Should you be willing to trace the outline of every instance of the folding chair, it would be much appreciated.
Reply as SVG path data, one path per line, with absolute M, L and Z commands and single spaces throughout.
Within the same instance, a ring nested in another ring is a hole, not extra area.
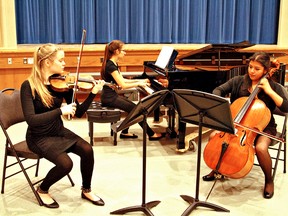
M 277 108 L 273 113 L 277 126 L 277 132 L 276 137 L 280 140 L 276 140 L 272 139 L 272 142 L 268 149 L 269 152 L 272 160 L 272 175 L 274 181 L 278 165 L 278 162 L 281 161 L 283 162 L 283 173 L 286 173 L 286 135 L 287 119 L 288 113 L 284 113 L 282 112 Z M 256 161 L 253 165 L 259 166 L 258 162 Z
M 20 91 L 10 88 L 0 91 L 0 124 L 3 132 L 6 139 L 4 159 L 3 170 L 2 182 L 2 186 L 1 193 L 4 193 L 5 180 L 19 173 L 23 172 L 27 181 L 37 200 L 40 206 L 44 205 L 34 187 L 34 185 L 42 181 L 43 179 L 37 181 L 33 183 L 28 174 L 26 170 L 36 166 L 35 178 L 38 176 L 39 164 L 41 157 L 29 150 L 29 149 L 25 140 L 15 143 L 12 142 L 12 136 L 17 136 L 17 134 L 12 135 L 10 129 L 8 133 L 9 128 L 15 126 L 19 123 L 25 122 L 25 121 L 21 105 L 20 95 Z M 9 169 L 12 174 L 6 176 L 6 171 L 8 168 L 12 168 L 19 164 L 20 168 L 17 172 L 15 169 Z M 16 158 L 16 162 L 8 162 L 8 156 Z M 68 173 L 68 177 L 72 186 L 75 184 Z M 34 159 L 33 164 L 32 161 L 28 163 L 28 159 Z M 27 162 L 23 162 L 27 160 Z
M 286 173 L 286 142 L 287 136 L 286 138 L 287 128 L 287 119 L 288 113 L 285 113 L 281 112 L 277 109 L 273 114 L 276 120 L 276 122 L 278 122 L 280 130 L 278 128 L 277 133 L 277 135 L 276 136 L 283 139 L 283 141 L 279 141 L 273 140 L 271 146 L 270 144 L 269 150 L 271 157 L 272 161 L 274 158 L 274 163 L 272 167 L 273 173 L 272 172 L 273 179 L 275 178 L 276 170 L 277 170 L 278 162 L 281 161 L 283 162 L 283 173 Z M 274 150 L 274 155 L 273 153 Z M 283 127 L 282 125 L 283 123 Z M 276 150 L 276 154 L 275 152 Z

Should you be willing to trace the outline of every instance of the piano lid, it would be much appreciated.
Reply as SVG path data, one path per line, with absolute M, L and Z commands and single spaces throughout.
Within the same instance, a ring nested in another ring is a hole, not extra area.
M 276 58 L 286 56 L 288 52 L 288 47 L 286 46 L 275 45 L 265 44 L 258 44 L 253 46 L 240 49 L 239 52 L 244 52 L 248 53 L 249 52 L 253 53 L 261 51 L 265 52 L 271 55 L 271 56 Z
M 188 58 L 196 54 L 203 53 L 213 53 L 218 54 L 222 52 L 237 52 L 239 48 L 240 49 L 245 48 L 255 45 L 254 44 L 250 44 L 249 41 L 243 41 L 243 42 L 232 44 L 212 44 L 199 48 L 201 49 L 193 50 L 191 51 L 182 55 L 178 56 L 177 60 L 181 61 L 182 60 L 186 58 Z
M 242 49 L 247 47 L 254 46 L 247 41 L 242 41 L 244 42 L 233 44 L 212 44 L 203 48 L 198 50 L 194 50 L 178 57 L 175 63 L 176 65 L 193 66 L 199 66 L 218 67 L 218 70 L 226 66 L 237 66 L 246 65 L 248 58 L 254 54 L 252 53 L 238 52 Z

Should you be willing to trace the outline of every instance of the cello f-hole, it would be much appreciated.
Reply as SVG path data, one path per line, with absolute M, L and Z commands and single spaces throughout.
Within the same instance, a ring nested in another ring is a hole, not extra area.
M 240 145 L 243 146 L 245 146 L 244 139 L 245 141 L 246 135 L 246 130 L 242 130 L 244 133 L 240 141 Z
M 222 138 L 224 137 L 226 133 L 223 133 L 223 135 L 219 134 L 221 135 L 219 135 L 221 139 Z

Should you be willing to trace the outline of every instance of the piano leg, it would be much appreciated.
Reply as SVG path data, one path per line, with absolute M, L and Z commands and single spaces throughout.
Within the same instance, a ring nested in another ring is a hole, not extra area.
M 159 122 L 160 118 L 160 107 L 159 107 L 155 109 L 154 112 L 154 122 Z
M 175 130 L 175 112 L 174 108 L 170 107 L 169 106 L 168 113 L 168 127 L 166 131 L 167 131 L 167 132 L 170 136 L 170 138 L 176 138 L 177 136 L 177 134 Z
M 168 128 L 166 130 L 167 133 L 169 134 L 170 138 L 176 138 L 177 136 L 177 134 L 175 130 L 175 111 L 173 107 L 169 107 L 168 110 Z M 160 120 L 160 108 L 156 108 L 154 111 L 154 121 L 157 122 Z
M 177 137 L 177 133 L 175 130 L 175 119 L 176 115 L 175 114 L 175 110 L 173 107 L 169 107 L 168 110 L 168 126 L 166 130 L 167 133 L 169 134 L 170 138 L 175 138 Z M 177 150 L 184 150 L 185 148 L 185 139 L 186 127 L 186 123 L 180 121 L 180 119 L 178 119 L 178 133 Z M 158 109 L 154 110 L 154 121 L 159 121 L 160 112 L 160 108 L 156 108 Z
M 178 136 L 177 149 L 179 150 L 183 149 L 184 151 L 185 147 L 185 138 L 186 128 L 186 124 L 185 122 L 181 122 L 179 119 L 178 123 L 179 121 L 178 134 L 179 132 Z

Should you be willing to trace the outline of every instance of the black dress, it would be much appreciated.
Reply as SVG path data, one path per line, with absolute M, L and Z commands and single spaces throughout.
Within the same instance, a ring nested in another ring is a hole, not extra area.
M 27 143 L 30 150 L 48 159 L 57 157 L 60 153 L 64 152 L 68 149 L 80 139 L 83 140 L 82 138 L 77 135 L 73 132 L 64 127 L 63 122 L 61 117 L 62 113 L 60 108 L 64 98 L 67 104 L 71 103 L 72 99 L 73 90 L 71 89 L 66 92 L 57 92 L 53 90 L 49 85 L 47 87 L 48 89 L 54 97 L 54 103 L 52 107 L 48 108 L 44 105 L 37 94 L 35 95 L 35 99 L 33 98 L 29 82 L 27 80 L 23 82 L 21 89 L 21 99 L 22 107 L 25 118 L 28 125 L 26 136 Z M 80 104 L 76 100 L 77 107 L 75 116 L 80 117 L 86 112 L 94 98 L 95 94 L 90 93 L 84 102 Z

